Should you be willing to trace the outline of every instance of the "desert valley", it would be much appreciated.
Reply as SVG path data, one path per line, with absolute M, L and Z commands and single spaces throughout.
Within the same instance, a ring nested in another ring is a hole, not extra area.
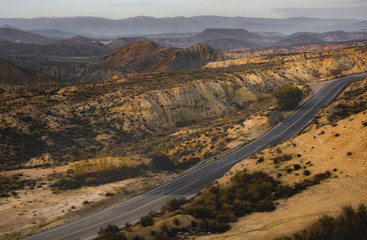
M 270 22 L 266 19 L 202 18 L 195 28 L 188 28 L 196 18 L 161 20 L 160 25 L 153 19 L 137 18 L 119 22 L 86 18 L 80 22 L 70 18 L 73 28 L 61 28 L 63 20 L 58 23 L 59 29 L 46 29 L 57 18 L 44 22 L 36 19 L 27 23 L 17 19 L 0 19 L 0 117 L 0 239 L 22 239 L 82 219 L 132 199 L 208 164 L 214 164 L 254 141 L 285 120 L 335 79 L 367 72 L 367 34 L 365 21 L 337 21 L 301 18 Z M 357 214 L 366 221 L 367 183 L 367 79 L 364 75 L 335 94 L 336 98 L 330 102 L 305 126 L 290 139 L 270 144 L 231 166 L 226 173 L 198 192 L 184 198 L 174 196 L 159 209 L 119 225 L 109 224 L 91 234 L 88 239 L 330 239 L 337 238 L 311 238 L 317 231 L 312 224 L 328 214 L 329 224 L 336 222 L 339 213 L 345 218 Z M 289 110 L 279 104 L 279 92 L 290 86 L 299 90 L 299 101 Z M 356 238 L 349 238 L 362 223 L 355 220 L 347 232 L 334 230 L 345 239 L 363 239 L 367 233 L 363 232 Z M 135 33 L 128 35 L 116 26 L 134 27 Z M 174 28 L 173 22 L 180 21 L 182 29 Z M 32 30 L 38 25 L 45 24 L 42 30 Z M 101 27 L 104 31 L 93 30 L 92 25 Z M 320 32 L 312 31 L 313 26 L 320 26 Z

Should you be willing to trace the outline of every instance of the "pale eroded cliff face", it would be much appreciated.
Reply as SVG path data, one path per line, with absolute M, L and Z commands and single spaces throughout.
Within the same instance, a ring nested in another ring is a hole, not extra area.
M 222 115 L 226 113 L 232 112 L 239 108 L 243 108 L 246 102 L 256 101 L 256 95 L 243 85 L 230 82 L 206 82 L 198 81 L 190 84 L 184 84 L 178 87 L 165 90 L 154 91 L 142 94 L 132 98 L 130 97 L 124 100 L 121 106 L 110 109 L 108 116 L 109 119 L 120 118 L 122 117 L 126 119 L 124 126 L 125 131 L 131 128 L 130 124 L 134 120 L 142 120 L 147 128 L 155 129 L 172 125 L 190 123 L 199 117 L 204 119 Z
M 257 65 L 260 64 L 266 64 L 276 66 L 279 71 L 275 71 L 278 75 L 285 74 L 289 77 L 295 77 L 305 79 L 308 81 L 318 81 L 332 78 L 341 74 L 347 75 L 366 71 L 367 53 L 367 46 L 359 46 L 350 48 L 329 50 L 325 51 L 287 55 L 273 55 L 265 56 L 247 57 L 223 61 L 210 63 L 205 66 L 208 68 L 215 68 L 230 67 L 251 64 Z
M 168 89 L 151 91 L 136 96 L 123 99 L 118 107 L 111 108 L 108 113 L 108 119 L 124 118 L 123 129 L 129 130 L 133 121 L 141 122 L 148 130 L 173 126 L 177 124 L 194 122 L 197 118 L 204 119 L 213 117 L 236 111 L 257 100 L 259 96 L 269 96 L 281 87 L 288 84 L 293 84 L 304 87 L 313 82 L 320 80 L 327 80 L 345 74 L 353 74 L 367 71 L 367 55 L 366 48 L 357 48 L 289 56 L 283 56 L 270 60 L 270 66 L 247 71 L 226 73 L 226 80 L 215 79 L 207 81 L 198 80 L 193 82 L 182 84 L 176 87 Z M 208 64 L 208 67 L 220 67 L 221 62 Z M 259 59 L 248 59 L 248 61 L 259 61 Z

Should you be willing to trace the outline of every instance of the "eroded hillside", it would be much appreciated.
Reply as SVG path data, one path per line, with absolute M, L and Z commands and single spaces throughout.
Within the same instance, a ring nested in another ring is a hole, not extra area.
M 229 61 L 218 62 L 206 68 L 152 73 L 132 73 L 113 76 L 102 81 L 44 84 L 39 86 L 19 87 L 2 86 L 0 92 L 0 162 L 2 170 L 21 169 L 1 172 L 1 209 L 13 220 L 0 223 L 2 232 L 10 234 L 9 239 L 24 236 L 28 231 L 33 233 L 81 217 L 107 205 L 114 203 L 169 180 L 182 170 L 236 145 L 245 144 L 282 120 L 284 116 L 275 106 L 272 96 L 273 92 L 288 84 L 298 85 L 303 91 L 305 98 L 311 94 L 310 84 L 322 80 L 329 80 L 344 74 L 366 72 L 366 46 L 356 46 L 348 48 L 337 48 L 307 53 L 298 53 L 263 56 L 263 52 L 252 58 L 234 59 L 231 65 Z M 196 45 L 174 56 L 182 62 L 178 65 L 186 67 L 187 59 L 193 60 L 193 64 L 203 64 L 223 57 L 204 45 Z M 157 156 L 168 159 L 176 172 L 157 172 L 152 163 Z M 357 113 L 346 102 L 339 106 L 349 114 Z M 117 178 L 110 178 L 109 171 L 116 173 L 117 168 L 127 174 L 118 174 Z M 357 87 L 355 95 L 365 92 L 365 88 Z M 33 200 L 41 193 L 47 201 Z M 357 107 L 362 108 L 366 103 L 361 101 Z M 56 210 L 49 210 L 51 205 L 56 206 Z M 127 178 L 134 177 L 134 184 Z M 148 49 L 145 55 L 149 58 L 150 54 Z M 110 201 L 111 194 L 116 197 Z M 332 114 L 337 121 L 338 115 Z
M 156 139 L 157 135 L 169 138 L 175 132 L 186 126 L 194 126 L 232 114 L 240 114 L 237 120 L 244 119 L 251 113 L 264 109 L 258 106 L 270 106 L 272 93 L 287 84 L 294 84 L 303 88 L 306 96 L 309 92 L 308 85 L 321 79 L 326 80 L 345 74 L 366 72 L 366 47 L 354 47 L 354 48 L 285 56 L 261 57 L 248 60 L 242 65 L 224 68 L 178 71 L 163 73 L 129 74 L 117 76 L 104 81 L 88 83 L 84 82 L 52 85 L 45 85 L 41 87 L 2 89 L 1 100 L 4 104 L 1 107 L 1 143 L 5 146 L 0 153 L 3 166 L 15 166 L 21 162 L 21 140 L 23 136 L 25 161 L 49 152 L 57 161 L 73 161 L 80 158 L 84 159 L 97 154 L 110 155 L 124 155 L 135 151 L 134 144 L 143 143 L 148 139 Z M 152 152 L 153 145 L 143 144 L 142 153 Z M 182 154 L 177 161 L 189 157 Z M 208 146 L 215 153 L 217 146 Z
M 347 204 L 355 207 L 367 203 L 366 178 L 367 165 L 366 160 L 367 144 L 364 140 L 367 136 L 367 125 L 366 116 L 367 112 L 366 97 L 367 79 L 363 79 L 351 84 L 331 105 L 324 108 L 313 123 L 298 136 L 274 147 L 270 147 L 245 159 L 236 165 L 221 178 L 216 181 L 209 187 L 190 200 L 176 199 L 167 202 L 158 213 L 153 213 L 141 218 L 140 222 L 134 226 L 127 225 L 121 228 L 120 233 L 131 239 L 138 237 L 152 240 L 185 236 L 189 238 L 206 239 L 273 239 L 286 235 L 290 235 L 305 228 L 309 224 L 325 214 L 334 215 L 340 211 L 340 207 Z M 150 218 L 150 224 L 144 224 L 143 220 Z
M 218 184 L 225 185 L 233 174 L 240 171 L 262 171 L 271 175 L 282 183 L 291 185 L 299 183 L 316 175 L 327 171 L 331 174 L 330 178 L 311 188 L 286 200 L 279 200 L 275 211 L 264 213 L 255 213 L 244 217 L 231 225 L 231 230 L 222 234 L 205 236 L 197 239 L 272 239 L 286 235 L 291 235 L 324 215 L 334 215 L 340 212 L 340 207 L 347 205 L 357 206 L 362 203 L 367 204 L 366 179 L 367 164 L 366 163 L 367 145 L 365 140 L 367 136 L 367 113 L 366 109 L 367 93 L 367 80 L 363 79 L 351 84 L 331 105 L 324 108 L 312 123 L 302 134 L 275 147 L 269 148 L 244 160 L 235 166 L 222 178 L 218 180 Z

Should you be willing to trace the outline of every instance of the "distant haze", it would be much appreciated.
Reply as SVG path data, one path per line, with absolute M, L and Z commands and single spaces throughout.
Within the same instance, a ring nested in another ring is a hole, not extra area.
M 200 32 L 208 28 L 230 28 L 245 29 L 250 31 L 273 32 L 279 32 L 287 34 L 298 32 L 321 32 L 341 30 L 351 32 L 367 29 L 367 21 L 340 19 L 293 18 L 287 19 L 254 18 L 234 17 L 206 16 L 200 16 L 188 18 L 181 17 L 171 18 L 142 17 L 137 17 L 118 20 L 114 20 L 106 18 L 86 17 L 50 18 L 19 19 L 13 18 L 0 18 L 0 27 L 13 28 L 21 30 L 36 30 L 35 33 L 39 30 L 50 29 L 56 34 L 60 34 L 81 35 L 93 37 L 110 36 L 116 37 L 125 36 L 139 36 L 151 34 L 174 33 L 187 33 Z
M 180 1 L 176 0 L 105 0 L 65 0 L 61 1 L 41 0 L 0 0 L 0 17 L 7 18 L 61 17 L 76 16 L 89 16 L 102 17 L 114 19 L 121 19 L 138 16 L 150 16 L 159 18 L 180 16 L 189 17 L 201 15 L 237 16 L 250 17 L 273 18 L 305 17 L 355 19 L 362 20 L 366 20 L 367 4 L 366 0 L 267 0 L 191 0 Z

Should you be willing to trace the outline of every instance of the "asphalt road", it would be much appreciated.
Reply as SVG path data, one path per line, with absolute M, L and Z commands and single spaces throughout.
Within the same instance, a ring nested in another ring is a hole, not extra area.
M 92 239 L 101 227 L 105 227 L 110 224 L 121 226 L 127 222 L 132 222 L 137 220 L 142 216 L 147 214 L 152 210 L 159 210 L 162 205 L 167 201 L 173 198 L 188 197 L 197 193 L 211 184 L 217 179 L 225 174 L 235 164 L 254 153 L 265 148 L 269 145 L 277 144 L 291 138 L 306 126 L 320 110 L 324 106 L 331 102 L 344 88 L 348 84 L 362 77 L 367 77 L 367 73 L 340 78 L 329 84 L 303 105 L 297 111 L 275 127 L 259 138 L 249 144 L 226 156 L 215 161 L 199 167 L 194 168 L 186 174 L 153 190 L 138 196 L 120 204 L 79 220 L 70 223 L 26 238 L 28 240 L 51 240 Z

